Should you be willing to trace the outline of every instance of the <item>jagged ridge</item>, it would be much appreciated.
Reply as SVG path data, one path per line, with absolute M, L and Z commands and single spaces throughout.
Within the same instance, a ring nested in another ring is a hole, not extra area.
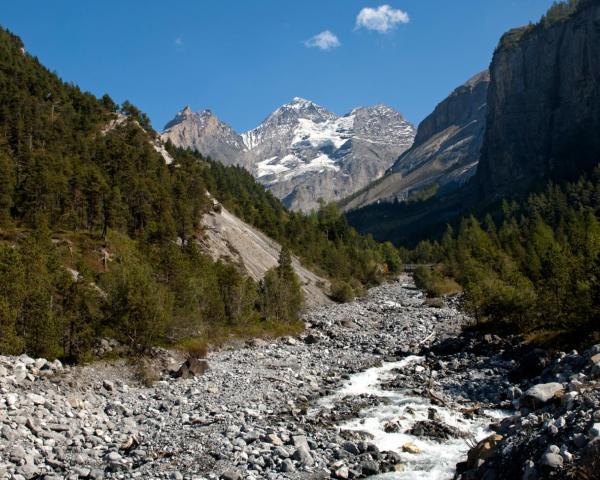
M 237 164 L 245 167 L 290 208 L 307 211 L 317 207 L 319 198 L 329 201 L 338 200 L 366 186 L 372 179 L 381 177 L 399 155 L 411 147 L 415 133 L 414 127 L 399 113 L 384 105 L 356 109 L 345 115 L 339 116 L 308 100 L 297 97 L 270 114 L 257 128 L 239 135 L 210 113 L 179 113 L 165 128 L 163 139 L 169 139 L 177 146 L 194 149 L 226 164 Z M 209 122 L 219 125 L 209 129 L 204 126 Z

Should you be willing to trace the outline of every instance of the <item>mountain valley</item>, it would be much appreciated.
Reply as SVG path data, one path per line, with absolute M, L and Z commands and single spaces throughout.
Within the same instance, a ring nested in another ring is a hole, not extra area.
M 118 52 L 140 76 L 115 75 L 106 85 L 117 97 L 87 92 L 43 65 L 18 36 L 0 27 L 0 479 L 341 480 L 600 480 L 600 0 L 563 0 L 552 3 L 539 21 L 506 32 L 498 41 L 487 69 L 473 61 L 479 41 L 502 24 L 503 11 L 528 19 L 535 6 L 493 1 L 468 5 L 412 5 L 410 15 L 392 5 L 365 7 L 358 13 L 353 31 L 344 15 L 330 20 L 332 28 L 300 42 L 287 37 L 325 7 L 306 1 L 294 12 L 292 5 L 268 4 L 291 22 L 265 29 L 254 3 L 250 19 L 220 2 L 189 2 L 168 12 L 149 3 L 119 32 Z M 483 70 L 450 92 L 415 128 L 396 110 L 384 104 L 356 108 L 341 116 L 300 96 L 274 110 L 256 129 L 238 133 L 209 110 L 195 112 L 187 105 L 159 132 L 154 129 L 149 115 L 122 96 L 123 81 L 153 117 L 160 109 L 165 120 L 184 99 L 209 101 L 216 90 L 245 115 L 231 115 L 239 123 L 273 98 L 303 90 L 340 104 L 339 91 L 352 98 L 400 98 L 408 112 L 439 88 Z M 109 43 L 104 24 L 69 0 L 51 6 L 37 5 L 44 23 L 34 23 L 35 13 L 7 3 L 3 16 L 15 9 L 28 18 L 22 35 L 41 58 L 51 58 L 66 32 L 80 43 L 51 63 L 70 76 L 61 59 L 84 52 L 96 86 L 108 77 L 99 75 Z M 469 49 L 453 49 L 451 74 L 427 56 L 460 43 L 440 24 L 422 26 L 422 12 L 433 9 L 462 16 L 451 32 L 469 38 Z M 169 46 L 166 22 L 172 14 L 182 31 Z M 481 10 L 489 13 L 477 29 L 467 17 Z M 427 92 L 401 90 L 407 75 Z M 86 32 L 74 29 L 69 6 Z M 163 70 L 143 75 L 145 62 Z M 268 50 L 270 68 L 258 68 Z M 428 76 L 420 61 L 426 61 L 436 74 Z M 358 84 L 364 95 L 350 91 Z

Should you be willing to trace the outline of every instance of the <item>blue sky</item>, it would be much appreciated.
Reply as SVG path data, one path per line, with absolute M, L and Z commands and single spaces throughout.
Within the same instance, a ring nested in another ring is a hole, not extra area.
M 255 127 L 272 110 L 296 96 L 308 98 L 341 115 L 357 106 L 385 103 L 399 110 L 413 123 L 418 123 L 454 88 L 487 66 L 500 36 L 507 29 L 538 20 L 553 0 L 390 0 L 378 2 L 369 0 L 182 0 L 175 2 L 148 0 L 56 0 L 20 0 L 16 2 L 4 2 L 0 11 L 0 24 L 22 37 L 28 50 L 63 78 L 99 95 L 107 92 L 118 102 L 128 99 L 149 114 L 155 128 L 159 129 L 187 103 L 195 110 L 209 108 L 240 132 Z

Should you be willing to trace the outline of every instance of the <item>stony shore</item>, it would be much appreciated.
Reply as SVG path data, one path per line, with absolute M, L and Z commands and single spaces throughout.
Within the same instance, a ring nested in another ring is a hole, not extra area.
M 232 344 L 208 356 L 204 374 L 173 377 L 184 359 L 173 352 L 155 350 L 151 365 L 162 377 L 148 387 L 141 380 L 138 367 L 125 360 L 97 362 L 88 366 L 72 367 L 26 357 L 0 357 L 0 478 L 28 479 L 35 478 L 150 478 L 193 479 L 364 478 L 386 472 L 403 472 L 411 446 L 392 452 L 381 451 L 367 434 L 337 428 L 386 400 L 378 396 L 333 396 L 354 373 L 413 355 L 423 356 L 418 364 L 391 372 L 382 388 L 392 391 L 405 391 L 431 402 L 430 417 L 413 425 L 411 434 L 440 440 L 467 435 L 441 421 L 435 408 L 452 409 L 465 417 L 493 423 L 484 409 L 505 409 L 508 417 L 495 425 L 497 435 L 476 446 L 473 438 L 469 461 L 458 466 L 463 478 L 522 478 L 502 476 L 508 462 L 521 462 L 512 469 L 532 480 L 550 475 L 559 478 L 578 467 L 600 437 L 600 393 L 595 380 L 595 349 L 581 356 L 575 353 L 550 356 L 521 351 L 508 341 L 492 337 L 460 334 L 469 321 L 451 300 L 439 309 L 429 305 L 407 276 L 376 288 L 355 302 L 312 309 L 304 317 L 308 328 L 300 337 Z M 527 391 L 535 383 L 543 383 L 540 391 Z M 390 422 L 381 428 L 397 428 Z M 520 378 L 507 380 L 518 371 Z

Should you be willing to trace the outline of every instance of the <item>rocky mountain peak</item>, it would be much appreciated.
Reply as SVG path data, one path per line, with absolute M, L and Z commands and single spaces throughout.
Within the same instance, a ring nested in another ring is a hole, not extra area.
M 476 75 L 454 90 L 447 98 L 440 102 L 431 114 L 421 122 L 412 147 L 399 157 L 386 176 L 344 202 L 342 208 L 346 211 L 357 209 L 375 203 L 406 199 L 416 192 L 433 187 L 447 191 L 458 188 L 472 177 L 478 164 L 485 126 L 485 120 L 487 109 L 487 93 L 490 75 L 487 70 Z M 369 131 L 378 131 L 376 127 L 380 119 L 384 119 L 381 132 L 395 120 L 401 126 L 403 119 L 398 112 L 387 112 L 386 106 L 375 106 L 370 109 L 379 113 L 370 118 L 368 109 L 356 113 L 365 115 Z
M 291 102 L 286 105 L 296 105 L 300 107 L 303 107 L 316 105 L 315 103 L 311 101 L 301 97 L 294 97 Z
M 290 208 L 300 210 L 309 210 L 317 207 L 319 198 L 329 201 L 334 201 L 352 193 L 383 174 L 393 163 L 397 157 L 411 146 L 415 135 L 415 128 L 403 118 L 402 114 L 383 104 L 355 109 L 346 115 L 340 116 L 309 100 L 295 96 L 291 101 L 274 110 L 258 127 L 239 136 L 233 132 L 244 145 L 237 147 L 237 158 L 235 162 L 246 167 L 268 188 Z M 214 123 L 216 118 L 211 113 L 211 120 L 196 118 L 197 114 L 193 114 L 193 119 L 186 117 L 179 122 L 180 140 L 186 147 L 195 148 L 206 155 L 207 143 L 216 151 L 216 143 L 232 140 L 230 135 L 219 135 L 219 129 L 204 126 Z M 211 136 L 201 142 L 188 132 L 195 128 L 198 136 Z M 210 156 L 226 163 L 233 163 L 232 157 L 224 158 L 215 156 L 212 152 Z M 170 135 L 172 127 L 165 130 L 164 135 Z
M 200 112 L 194 112 L 187 106 L 167 123 L 161 136 L 163 141 L 170 140 L 174 145 L 195 150 L 206 156 L 217 159 L 227 164 L 244 164 L 241 155 L 246 149 L 243 139 L 230 126 L 223 122 L 210 110 L 204 110 Z
M 291 102 L 285 104 L 276 110 L 267 118 L 263 124 L 267 123 L 284 124 L 297 123 L 299 119 L 305 119 L 317 122 L 321 122 L 333 119 L 336 115 L 319 105 L 311 101 L 296 96 Z
M 372 114 L 378 114 L 382 115 L 391 114 L 395 115 L 404 116 L 400 113 L 387 105 L 382 103 L 380 103 L 367 107 L 363 107 L 355 110 L 363 110 L 368 112 Z

